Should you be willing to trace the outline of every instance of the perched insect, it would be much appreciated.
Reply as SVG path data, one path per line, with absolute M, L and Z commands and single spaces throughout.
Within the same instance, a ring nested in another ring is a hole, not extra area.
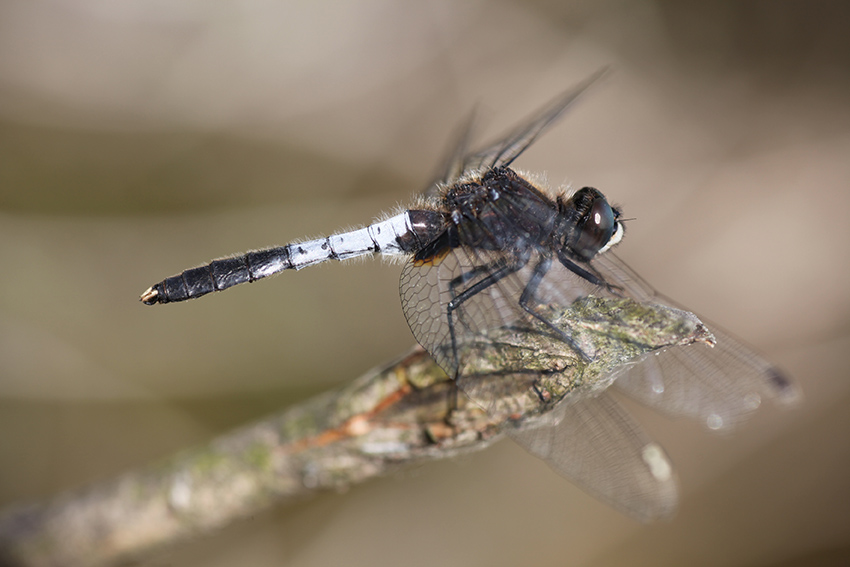
M 480 344 L 492 330 L 529 324 L 573 349 L 581 359 L 592 358 L 572 338 L 568 324 L 552 324 L 551 306 L 567 306 L 588 296 L 629 298 L 643 304 L 675 305 L 652 289 L 609 250 L 623 239 L 624 231 L 620 210 L 610 205 L 601 191 L 587 186 L 571 194 L 554 194 L 510 165 L 605 72 L 599 72 L 557 98 L 506 137 L 482 151 L 467 153 L 465 136 L 447 167 L 444 177 L 421 198 L 417 206 L 360 229 L 217 260 L 166 279 L 145 291 L 140 298 L 146 304 L 178 302 L 256 280 L 289 269 L 299 269 L 328 260 L 341 260 L 369 254 L 409 256 L 399 280 L 402 308 L 415 338 L 472 400 L 483 399 L 487 387 L 478 376 L 465 374 L 468 353 L 481 350 L 465 348 L 471 343 Z M 717 344 L 713 347 L 668 348 L 656 356 L 647 356 L 617 371 L 616 385 L 637 400 L 670 414 L 699 418 L 715 429 L 732 423 L 759 406 L 763 398 L 791 398 L 796 390 L 790 380 L 764 359 L 716 326 L 710 326 Z M 514 437 L 563 473 L 572 475 L 557 447 L 544 433 Z M 646 455 L 619 471 L 604 472 L 605 482 L 628 483 L 638 469 L 666 464 L 663 452 L 648 460 Z M 592 411 L 579 412 L 588 432 L 597 424 L 621 421 L 618 409 L 599 400 Z M 620 446 L 627 446 L 637 434 L 620 426 Z M 585 485 L 597 483 L 589 472 L 582 480 Z M 605 443 L 603 426 L 593 443 Z

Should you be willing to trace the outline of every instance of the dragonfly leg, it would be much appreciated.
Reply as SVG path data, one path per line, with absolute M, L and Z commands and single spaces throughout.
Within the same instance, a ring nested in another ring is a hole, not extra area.
M 505 277 L 522 269 L 528 261 L 528 256 L 516 259 L 511 265 L 503 261 L 496 262 L 483 266 L 476 267 L 452 280 L 449 284 L 453 298 L 447 305 L 446 312 L 452 351 L 452 361 L 454 372 L 452 378 L 456 380 L 460 365 L 458 355 L 453 313 L 466 301 L 491 286 L 495 284 Z M 454 288 L 482 273 L 489 274 L 455 296 Z
M 543 278 L 551 266 L 552 259 L 548 257 L 543 257 L 536 265 L 528 282 L 519 299 L 519 305 L 529 314 L 545 325 L 551 330 L 586 362 L 591 362 L 592 360 L 578 345 L 575 341 L 560 328 L 555 325 L 547 318 L 535 310 L 530 304 L 535 298 L 536 291 Z
M 610 292 L 618 296 L 622 296 L 623 289 L 619 286 L 609 284 L 593 267 L 588 264 L 586 268 L 579 266 L 562 251 L 558 251 L 558 259 L 562 265 L 580 277 L 595 285 L 606 288 Z
M 507 265 L 506 260 L 502 259 L 485 265 L 476 266 L 449 281 L 449 290 L 451 294 L 452 300 L 456 299 L 459 295 L 456 290 L 460 286 L 467 283 L 476 277 L 482 274 L 494 273 Z
M 531 387 L 541 403 L 545 404 L 551 400 L 551 395 L 546 391 L 541 389 L 539 380 L 534 380 Z

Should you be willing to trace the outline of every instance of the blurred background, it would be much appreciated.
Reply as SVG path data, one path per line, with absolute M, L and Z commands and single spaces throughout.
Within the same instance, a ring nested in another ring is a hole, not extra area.
M 508 441 L 469 457 L 438 463 L 292 506 L 278 507 L 210 535 L 146 557 L 142 565 L 690 565 L 845 565 L 850 559 L 850 172 L 850 8 L 843 2 L 440 1 L 424 3 L 370 0 L 355 3 L 60 0 L 1 0 L 0 19 L 0 504 L 44 498 L 161 458 L 352 379 L 413 345 L 396 293 L 400 267 L 374 261 L 317 266 L 189 303 L 147 308 L 136 298 L 161 278 L 221 256 L 358 226 L 405 203 L 431 179 L 456 126 L 476 104 L 483 110 L 486 140 L 604 65 L 614 73 L 516 163 L 519 168 L 546 172 L 552 185 L 597 186 L 633 220 L 618 253 L 657 288 L 743 337 L 798 378 L 805 402 L 793 411 L 767 407 L 732 435 L 710 434 L 701 424 L 667 419 L 629 405 L 651 435 L 667 447 L 683 485 L 680 513 L 671 522 L 642 526 L 593 500 Z

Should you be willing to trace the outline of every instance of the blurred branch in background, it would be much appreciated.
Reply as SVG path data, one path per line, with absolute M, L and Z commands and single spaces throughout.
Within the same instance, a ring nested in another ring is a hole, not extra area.
M 113 565 L 143 552 L 207 532 L 274 504 L 292 500 L 322 490 L 339 489 L 418 463 L 485 448 L 507 431 L 553 424 L 543 418 L 553 410 L 602 393 L 610 384 L 611 371 L 628 361 L 662 347 L 712 341 L 699 321 L 689 313 L 617 299 L 603 300 L 591 298 L 580 299 L 562 314 L 559 324 L 570 328 L 582 349 L 595 354 L 593 362 L 586 363 L 572 349 L 534 329 L 499 328 L 500 352 L 472 352 L 478 366 L 464 370 L 499 383 L 486 410 L 457 392 L 455 385 L 424 351 L 417 347 L 397 362 L 371 372 L 338 391 L 326 393 L 272 417 L 220 437 L 205 445 L 101 484 L 65 494 L 48 503 L 9 508 L 0 514 L 0 565 L 7 567 Z M 509 373 L 494 373 L 493 368 L 513 368 Z M 541 377 L 539 366 L 555 370 Z

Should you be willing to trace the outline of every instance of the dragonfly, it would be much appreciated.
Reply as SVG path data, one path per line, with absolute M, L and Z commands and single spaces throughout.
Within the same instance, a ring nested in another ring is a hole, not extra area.
M 424 192 L 413 207 L 358 229 L 219 259 L 168 278 L 148 288 L 139 299 L 149 305 L 179 302 L 262 279 L 285 270 L 297 270 L 330 260 L 344 260 L 367 255 L 407 257 L 400 278 L 401 307 L 414 337 L 467 396 L 487 406 L 487 379 L 468 371 L 471 356 L 480 356 L 480 343 L 499 329 L 526 326 L 568 346 L 580 360 L 589 361 L 594 357 L 576 342 L 568 324 L 552 321 L 553 307 L 565 307 L 588 298 L 627 298 L 639 303 L 682 309 L 650 286 L 611 251 L 624 240 L 624 216 L 597 188 L 585 187 L 573 192 L 551 189 L 534 176 L 515 169 L 512 164 L 582 96 L 607 73 L 603 69 L 558 96 L 497 141 L 478 151 L 468 151 L 472 120 L 468 121 L 438 180 Z M 607 392 L 598 392 L 590 399 L 564 400 L 564 418 L 513 433 L 514 440 L 590 492 L 636 516 L 646 518 L 667 515 L 676 503 L 668 459 L 658 445 L 649 442 Z M 791 379 L 751 348 L 716 325 L 709 324 L 713 338 L 704 345 L 668 348 L 637 359 L 611 372 L 615 387 L 640 402 L 666 414 L 703 420 L 712 430 L 732 426 L 760 406 L 764 399 L 790 401 L 798 395 Z M 623 505 L 621 494 L 631 491 L 637 495 Z

